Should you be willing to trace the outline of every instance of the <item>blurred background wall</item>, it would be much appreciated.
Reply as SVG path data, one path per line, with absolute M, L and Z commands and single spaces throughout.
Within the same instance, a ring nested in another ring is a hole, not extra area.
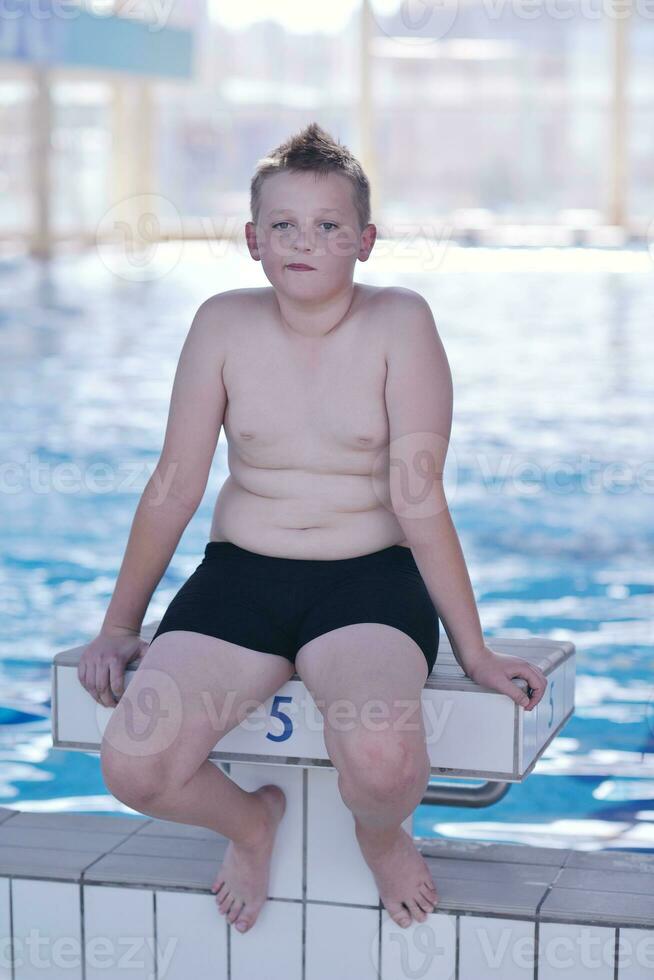
M 451 238 L 482 243 L 620 244 L 648 239 L 652 213 L 652 162 L 654 155 L 654 8 L 633 0 L 612 4 L 607 0 L 442 0 L 331 0 L 327 3 L 207 0 L 111 0 L 79 3 L 65 0 L 5 0 L 0 39 L 0 248 L 47 255 L 55 247 L 83 247 L 110 232 L 102 218 L 119 202 L 143 194 L 159 195 L 139 233 L 145 237 L 234 238 L 248 218 L 248 180 L 259 156 L 314 118 L 358 154 L 372 181 L 374 219 L 382 236 L 395 237 L 405 223 L 417 223 L 428 238 L 446 225 Z

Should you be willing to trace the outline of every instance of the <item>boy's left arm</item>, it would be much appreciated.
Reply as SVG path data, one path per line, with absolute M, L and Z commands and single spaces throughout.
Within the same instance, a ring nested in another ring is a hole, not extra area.
M 539 668 L 522 659 L 493 651 L 485 644 L 473 591 L 459 539 L 450 514 L 444 491 L 443 475 L 452 424 L 453 388 L 449 364 L 428 303 L 419 293 L 403 288 L 392 288 L 388 300 L 396 308 L 388 318 L 387 371 L 385 394 L 389 426 L 388 475 L 391 507 L 406 536 L 419 570 L 450 641 L 455 656 L 465 673 L 478 683 L 505 694 L 531 711 L 541 699 L 548 681 Z M 524 677 L 532 691 L 530 699 L 510 680 L 514 677 Z

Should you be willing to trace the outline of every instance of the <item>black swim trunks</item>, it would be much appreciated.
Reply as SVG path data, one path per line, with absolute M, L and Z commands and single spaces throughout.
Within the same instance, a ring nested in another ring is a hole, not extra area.
M 172 599 L 153 637 L 172 630 L 188 630 L 209 635 L 256 650 L 281 655 L 293 663 L 297 652 L 305 643 L 326 632 L 350 624 L 367 622 L 391 625 L 411 636 L 422 649 L 430 674 L 436 659 L 439 640 L 439 619 L 410 548 L 394 545 L 365 555 L 335 560 L 311 560 L 262 555 L 226 541 L 208 541 L 202 561 Z

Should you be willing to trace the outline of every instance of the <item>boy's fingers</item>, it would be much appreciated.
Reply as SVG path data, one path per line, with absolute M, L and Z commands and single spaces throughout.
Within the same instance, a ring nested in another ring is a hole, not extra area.
M 117 701 L 120 698 L 124 692 L 124 676 L 121 665 L 117 662 L 111 661 L 109 665 L 109 673 L 110 693 L 112 693 Z
M 116 704 L 109 686 L 109 672 L 107 664 L 98 663 L 96 667 L 96 699 L 102 704 L 107 707 L 112 707 Z

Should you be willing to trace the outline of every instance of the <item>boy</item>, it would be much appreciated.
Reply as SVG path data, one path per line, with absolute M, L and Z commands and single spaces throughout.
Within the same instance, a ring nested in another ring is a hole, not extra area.
M 356 837 L 389 915 L 401 926 L 425 919 L 438 900 L 428 866 L 400 824 L 421 801 L 430 776 L 420 695 L 436 658 L 440 615 L 463 669 L 480 684 L 503 692 L 532 711 L 544 693 L 546 678 L 525 660 L 495 653 L 485 645 L 469 578 L 443 490 L 442 477 L 451 424 L 452 388 L 448 362 L 428 305 L 418 293 L 401 287 L 374 287 L 352 282 L 355 261 L 367 261 L 375 241 L 367 178 L 351 152 L 314 123 L 261 160 L 251 186 L 252 219 L 244 228 L 251 256 L 262 263 L 270 288 L 228 290 L 205 301 L 196 313 L 179 359 L 161 458 L 137 508 L 120 573 L 99 635 L 85 651 L 79 670 L 80 682 L 104 705 L 118 703 L 104 733 L 101 758 L 105 780 L 113 795 L 151 816 L 210 827 L 231 840 L 213 887 L 220 912 L 241 931 L 251 929 L 267 896 L 270 855 L 286 802 L 281 788 L 268 784 L 248 794 L 206 758 L 220 737 L 244 720 L 244 705 L 263 702 L 297 671 L 323 715 L 325 741 L 344 801 L 354 815 Z M 218 496 L 204 559 L 173 599 L 146 651 L 139 634 L 147 605 L 202 497 L 222 424 L 228 441 L 229 474 Z M 347 698 L 358 723 L 342 725 L 329 708 Z M 386 708 L 384 724 L 364 722 L 364 710 L 373 702 Z M 142 664 L 124 692 L 124 666 L 144 652 Z M 525 677 L 532 691 L 528 700 L 510 680 Z M 160 706 L 143 733 L 136 717 Z M 407 700 L 416 709 L 407 721 Z

